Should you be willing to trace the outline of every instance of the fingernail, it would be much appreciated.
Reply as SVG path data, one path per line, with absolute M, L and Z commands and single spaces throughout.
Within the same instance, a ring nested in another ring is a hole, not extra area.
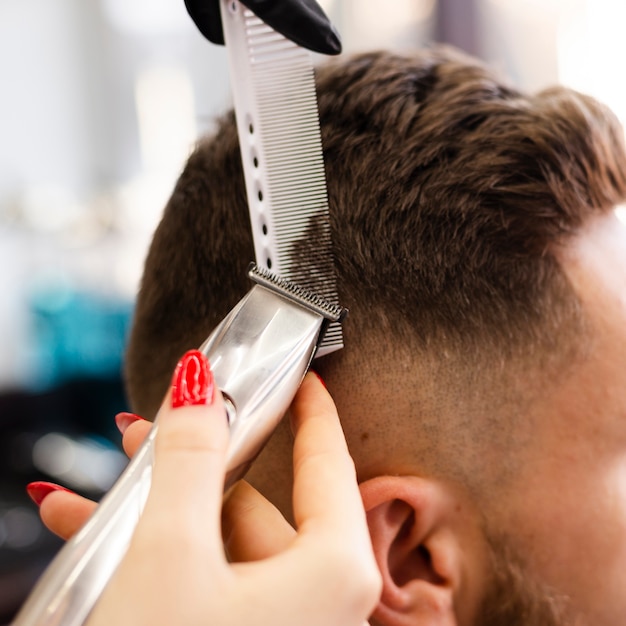
M 324 380 L 318 372 L 312 369 L 310 371 L 314 374 L 326 390 L 327 388 L 326 384 Z
M 28 494 L 37 506 L 40 506 L 44 499 L 51 493 L 55 491 L 64 491 L 72 493 L 69 489 L 53 483 L 43 481 L 31 482 L 25 487 Z
M 117 427 L 121 433 L 124 434 L 128 427 L 133 423 L 137 421 L 143 420 L 143 418 L 135 414 L 127 412 L 120 412 L 115 416 L 115 420 Z
M 213 376 L 207 359 L 203 353 L 197 350 L 191 350 L 186 353 L 178 363 L 174 372 L 172 383 L 172 407 L 176 408 L 191 405 L 213 404 L 214 386 Z

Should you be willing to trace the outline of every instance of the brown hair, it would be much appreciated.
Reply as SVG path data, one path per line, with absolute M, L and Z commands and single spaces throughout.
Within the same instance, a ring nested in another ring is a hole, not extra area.
M 626 198 L 626 157 L 622 129 L 612 114 L 593 99 L 565 88 L 554 88 L 529 97 L 502 82 L 478 62 L 444 47 L 404 56 L 379 52 L 342 59 L 319 68 L 317 78 L 321 127 L 328 184 L 333 240 L 341 303 L 352 310 L 345 327 L 353 350 L 358 347 L 358 337 L 392 335 L 406 337 L 417 346 L 444 345 L 472 354 L 546 353 L 558 346 L 576 308 L 554 253 L 559 244 L 576 232 L 593 212 L 606 211 Z M 184 169 L 158 227 L 147 258 L 127 359 L 128 390 L 135 410 L 149 417 L 155 413 L 176 360 L 185 349 L 198 345 L 248 288 L 244 270 L 253 253 L 234 118 L 231 112 L 221 119 L 215 135 L 201 142 Z M 302 256 L 314 241 L 302 241 Z
M 346 348 L 326 362 L 327 371 L 346 377 L 378 359 L 379 371 L 396 362 L 385 383 L 402 378 L 397 388 L 411 397 L 413 415 L 387 427 L 387 442 L 399 437 L 397 424 L 415 431 L 401 433 L 426 473 L 460 480 L 477 498 L 492 559 L 492 578 L 478 624 L 564 624 L 567 600 L 533 580 L 508 538 L 498 540 L 497 519 L 488 515 L 507 474 L 516 474 L 510 451 L 519 448 L 511 423 L 528 421 L 529 388 L 544 388 L 580 348 L 584 315 L 558 261 L 558 250 L 593 214 L 605 212 L 626 199 L 626 154 L 622 129 L 612 114 L 595 100 L 568 89 L 554 88 L 528 97 L 499 80 L 481 64 L 445 47 L 403 56 L 380 52 L 341 59 L 319 68 L 316 75 L 340 302 L 351 310 L 344 325 Z M 200 143 L 186 165 L 158 227 L 148 255 L 127 357 L 128 390 L 134 409 L 148 418 L 156 414 L 177 358 L 187 349 L 198 345 L 249 287 L 245 270 L 253 251 L 234 116 L 230 113 L 220 120 L 215 134 Z M 316 246 L 314 226 L 294 255 L 306 262 L 308 246 Z M 356 459 L 372 450 L 350 447 Z M 408 345 L 409 359 L 397 356 Z

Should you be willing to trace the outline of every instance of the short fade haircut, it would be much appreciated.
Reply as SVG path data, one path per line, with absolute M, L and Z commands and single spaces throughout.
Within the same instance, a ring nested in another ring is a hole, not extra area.
M 529 97 L 507 85 L 478 62 L 444 46 L 406 55 L 377 52 L 340 59 L 318 68 L 316 76 L 340 301 L 352 311 L 345 324 L 348 349 L 357 349 L 367 336 L 398 337 L 422 349 L 442 350 L 483 362 L 534 359 L 555 352 L 565 354 L 580 323 L 576 300 L 555 258 L 556 247 L 575 234 L 592 214 L 608 211 L 626 197 L 626 159 L 623 132 L 612 112 L 591 98 L 558 86 Z M 245 267 L 254 257 L 234 115 L 231 111 L 218 122 L 216 134 L 201 141 L 187 162 L 156 231 L 146 261 L 127 356 L 126 373 L 128 393 L 133 409 L 147 417 L 155 416 L 177 358 L 187 349 L 198 346 L 249 287 Z M 307 246 L 315 246 L 314 231 L 298 252 L 306 259 Z
M 439 47 L 409 55 L 377 52 L 341 59 L 319 68 L 316 77 L 340 302 L 351 310 L 344 324 L 345 348 L 318 366 L 325 376 L 337 374 L 350 389 L 353 371 L 390 367 L 389 377 L 412 402 L 408 419 L 385 425 L 388 445 L 398 438 L 408 441 L 419 472 L 460 482 L 472 495 L 481 514 L 492 562 L 490 583 L 477 624 L 493 626 L 565 624 L 567 601 L 535 581 L 514 541 L 500 529 L 493 513 L 510 476 L 515 475 L 516 454 L 532 432 L 530 403 L 584 351 L 588 336 L 584 311 L 559 264 L 559 251 L 593 216 L 608 212 L 626 199 L 626 157 L 623 130 L 610 111 L 591 98 L 565 88 L 554 88 L 529 96 L 513 89 L 476 61 L 450 49 Z M 148 418 L 156 415 L 177 358 L 187 349 L 198 346 L 247 289 L 246 266 L 254 256 L 235 121 L 232 111 L 220 120 L 215 134 L 201 142 L 187 163 L 157 229 L 146 262 L 127 358 L 127 384 L 134 410 Z M 366 433 L 350 447 L 355 459 L 375 450 Z M 316 245 L 315 224 L 294 253 L 306 262 L 308 248 Z

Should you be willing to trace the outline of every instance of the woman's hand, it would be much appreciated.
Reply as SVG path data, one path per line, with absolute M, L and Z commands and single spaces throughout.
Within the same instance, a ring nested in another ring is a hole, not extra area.
M 237 484 L 224 510 L 224 538 L 237 563 L 228 563 L 224 553 L 221 524 L 222 496 L 228 430 L 221 396 L 216 389 L 205 405 L 172 408 L 169 394 L 160 412 L 152 488 L 129 549 L 89 619 L 88 626 L 176 624 L 206 624 L 339 625 L 362 625 L 377 604 L 381 582 L 372 551 L 354 470 L 332 400 L 315 376 L 308 374 L 292 406 L 291 417 L 295 435 L 293 503 L 297 529 L 293 529 L 267 500 L 246 483 Z M 75 496 L 59 492 L 43 499 L 42 516 L 52 526 L 67 533 L 91 505 Z M 136 447 L 148 424 L 138 420 L 125 429 L 125 448 Z

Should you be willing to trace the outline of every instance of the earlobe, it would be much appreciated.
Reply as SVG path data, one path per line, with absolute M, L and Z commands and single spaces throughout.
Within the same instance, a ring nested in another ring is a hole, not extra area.
M 383 590 L 379 606 L 373 617 L 386 626 L 407 626 L 412 623 L 432 626 L 451 626 L 457 624 L 454 603 L 461 581 L 462 557 L 460 545 L 450 522 L 450 516 L 456 505 L 444 487 L 437 483 L 414 476 L 381 476 L 366 481 L 360 485 L 375 554 L 383 579 Z

